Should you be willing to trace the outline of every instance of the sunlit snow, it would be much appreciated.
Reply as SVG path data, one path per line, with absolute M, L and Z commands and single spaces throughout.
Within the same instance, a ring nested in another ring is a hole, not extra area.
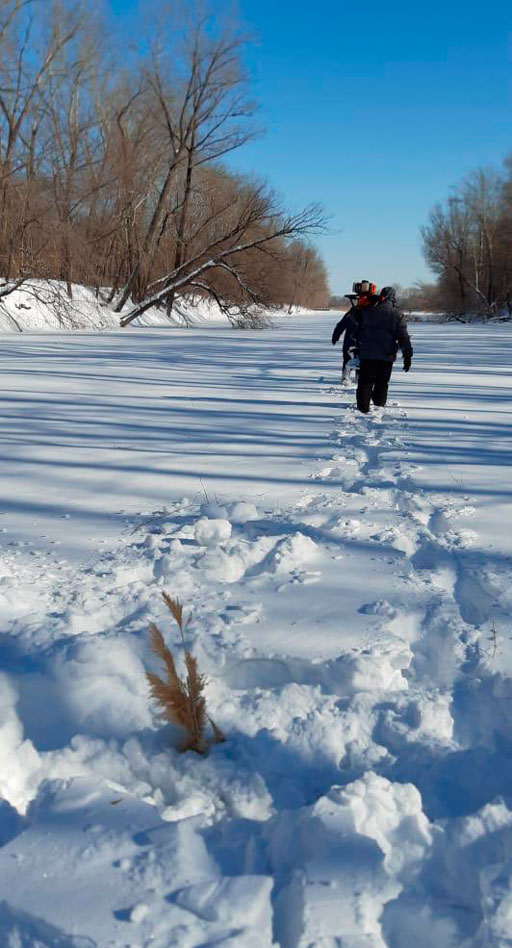
M 0 338 L 2 468 L 0 514 L 0 945 L 46 948 L 198 948 L 210 945 L 250 948 L 472 948 L 507 945 L 512 927 L 512 765 L 511 424 L 512 326 L 411 325 L 414 363 L 408 375 L 395 366 L 388 406 L 363 417 L 353 409 L 354 391 L 340 388 L 340 353 L 329 345 L 335 314 L 276 319 L 273 329 L 240 333 L 223 326 L 72 333 L 3 333 Z M 187 640 L 207 678 L 208 709 L 228 739 L 203 758 L 177 752 L 149 701 L 144 669 L 152 664 L 146 628 L 156 620 L 178 658 L 181 640 L 160 599 L 163 589 L 184 600 Z

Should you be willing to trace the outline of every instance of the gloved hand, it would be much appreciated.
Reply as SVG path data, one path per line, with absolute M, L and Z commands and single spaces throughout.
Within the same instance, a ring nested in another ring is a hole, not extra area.
M 403 357 L 403 368 L 404 372 L 408 372 L 410 370 L 411 366 L 411 356 L 408 355 Z
M 333 332 L 331 341 L 333 346 L 336 345 L 339 339 L 339 335 L 336 331 L 336 327 Z

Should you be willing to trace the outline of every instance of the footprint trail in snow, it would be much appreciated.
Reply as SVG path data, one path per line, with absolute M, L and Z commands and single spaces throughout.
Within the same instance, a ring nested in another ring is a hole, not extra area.
M 211 504 L 187 497 L 129 526 L 123 547 L 74 573 L 63 564 L 65 583 L 35 572 L 27 560 L 5 557 L 2 593 L 10 633 L 2 636 L 0 820 L 0 933 L 5 944 L 36 944 L 46 948 L 158 948 L 230 945 L 246 948 L 411 948 L 472 948 L 508 944 L 504 933 L 512 915 L 512 811 L 505 802 L 512 778 L 512 677 L 500 672 L 498 630 L 511 629 L 512 604 L 506 563 L 491 559 L 480 547 L 472 500 L 420 487 L 421 466 L 411 461 L 412 434 L 407 414 L 396 402 L 363 418 L 353 410 L 351 393 L 325 389 L 334 406 L 331 438 L 299 499 L 281 508 L 220 498 Z M 164 589 L 183 600 L 188 616 L 187 639 L 208 679 L 208 709 L 229 738 L 203 759 L 173 751 L 149 704 L 144 669 L 150 662 L 146 626 L 157 620 L 176 654 L 181 654 L 177 629 L 171 630 L 159 594 Z

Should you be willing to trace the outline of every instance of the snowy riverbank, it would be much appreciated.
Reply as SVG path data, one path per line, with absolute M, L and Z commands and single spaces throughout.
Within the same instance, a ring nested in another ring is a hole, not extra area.
M 35 281 L 28 281 L 7 295 L 0 295 L 0 333 L 62 332 L 119 330 L 120 314 L 114 311 L 113 306 L 106 303 L 108 291 L 103 291 L 104 301 L 91 289 L 77 284 L 72 285 L 72 296 L 68 296 L 66 285 L 58 281 Z M 172 315 L 168 316 L 163 308 L 152 307 L 134 321 L 133 327 L 186 328 L 212 326 L 227 328 L 231 325 L 227 317 L 212 299 L 186 297 L 177 299 Z M 270 311 L 266 312 L 267 318 L 280 318 L 286 316 L 286 310 Z M 300 315 L 309 312 L 301 307 L 294 307 L 294 315 Z
M 502 948 L 512 923 L 511 800 L 512 650 L 510 439 L 511 326 L 412 326 L 415 357 L 410 375 L 395 370 L 389 407 L 366 418 L 352 411 L 353 393 L 337 388 L 340 353 L 329 346 L 332 317 L 286 319 L 267 332 L 130 330 L 121 334 L 7 335 L 0 338 L 2 465 L 0 616 L 0 797 L 0 944 L 56 948 L 195 948 L 211 944 L 251 948 L 411 948 Z M 204 759 L 174 752 L 148 702 L 144 668 L 150 664 L 147 624 L 156 619 L 175 651 L 180 643 L 159 599 L 162 588 L 185 600 L 191 646 L 208 678 L 208 708 L 229 739 Z

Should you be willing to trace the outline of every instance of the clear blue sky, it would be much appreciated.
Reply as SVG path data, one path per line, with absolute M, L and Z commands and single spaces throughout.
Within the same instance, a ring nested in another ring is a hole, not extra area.
M 353 279 L 370 278 L 379 283 L 410 283 L 430 275 L 422 259 L 419 229 L 433 203 L 447 195 L 450 187 L 475 166 L 498 164 L 512 149 L 512 4 L 498 0 L 471 5 L 461 0 L 432 0 L 420 5 L 410 0 L 368 0 L 363 4 L 341 0 L 237 0 L 241 19 L 257 39 L 247 57 L 266 135 L 230 157 L 230 165 L 267 177 L 293 207 L 320 200 L 332 216 L 332 235 L 317 241 L 329 268 L 332 290 L 345 293 Z M 132 15 L 138 0 L 109 0 L 117 16 Z

